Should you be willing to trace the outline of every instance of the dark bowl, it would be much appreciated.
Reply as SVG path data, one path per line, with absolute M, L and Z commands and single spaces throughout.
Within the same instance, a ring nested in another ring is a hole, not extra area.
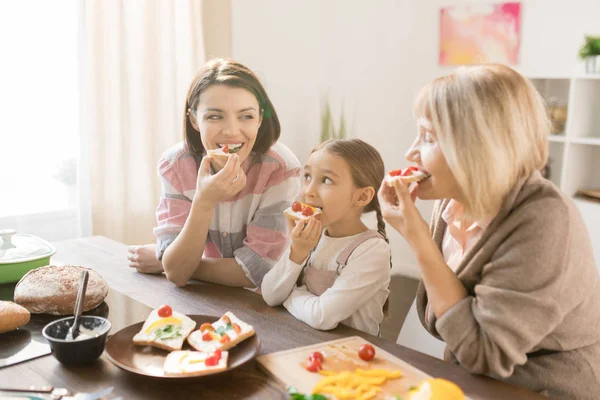
M 102 353 L 104 349 L 107 336 L 111 328 L 111 323 L 103 317 L 81 315 L 80 327 L 93 331 L 96 336 L 92 337 L 88 337 L 76 340 L 65 340 L 68 331 L 74 320 L 74 317 L 69 317 L 57 320 L 48 324 L 43 328 L 42 333 L 45 338 L 49 343 L 55 358 L 60 362 L 66 364 L 86 364 L 91 363 L 97 359 Z

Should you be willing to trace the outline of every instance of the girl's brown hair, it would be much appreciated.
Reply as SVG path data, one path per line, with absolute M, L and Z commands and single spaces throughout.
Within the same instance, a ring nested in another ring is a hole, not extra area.
M 184 115 L 184 130 L 185 142 L 188 150 L 197 156 L 203 156 L 206 152 L 202 144 L 200 134 L 192 125 L 191 118 L 195 118 L 200 96 L 207 88 L 213 85 L 224 85 L 249 90 L 256 98 L 259 105 L 262 122 L 259 128 L 256 141 L 252 150 L 256 154 L 264 154 L 280 137 L 280 123 L 276 112 L 264 88 L 254 73 L 249 69 L 240 63 L 229 59 L 218 58 L 210 61 L 195 75 L 187 94 Z
M 359 139 L 332 139 L 322 143 L 312 151 L 324 150 L 345 160 L 350 168 L 352 179 L 356 187 L 363 188 L 371 186 L 377 191 L 381 184 L 385 176 L 385 170 L 384 163 L 380 154 L 373 146 Z M 376 193 L 372 200 L 364 209 L 364 213 L 375 211 L 377 219 L 377 227 L 378 231 L 384 238 L 389 243 L 386 232 L 385 225 Z

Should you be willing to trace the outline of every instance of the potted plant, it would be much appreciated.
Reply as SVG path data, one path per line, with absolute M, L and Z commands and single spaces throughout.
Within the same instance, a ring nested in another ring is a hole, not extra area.
M 333 118 L 330 105 L 328 99 L 325 99 L 321 114 L 321 137 L 320 139 L 321 143 L 330 139 L 342 139 L 347 136 L 347 132 L 344 114 L 344 108 L 342 104 L 342 110 L 340 116 L 340 120 L 338 129 L 336 129 Z
M 579 55 L 580 58 L 585 61 L 586 67 L 586 73 L 600 73 L 600 36 L 590 36 L 586 35 L 584 45 L 580 48 Z

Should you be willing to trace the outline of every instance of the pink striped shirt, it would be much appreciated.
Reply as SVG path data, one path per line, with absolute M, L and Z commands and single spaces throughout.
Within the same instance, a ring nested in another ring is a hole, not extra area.
M 286 219 L 283 212 L 299 195 L 301 186 L 300 175 L 300 163 L 292 152 L 283 143 L 276 143 L 264 154 L 256 157 L 253 152 L 241 166 L 247 177 L 247 183 L 242 191 L 230 199 L 217 205 L 211 220 L 203 257 L 212 258 L 235 258 L 250 280 L 260 287 L 263 277 L 277 261 L 289 244 Z M 158 171 L 162 184 L 162 192 L 160 201 L 156 211 L 158 225 L 154 230 L 154 234 L 157 238 L 157 256 L 160 260 L 165 250 L 175 239 L 182 229 L 190 212 L 195 191 L 200 158 L 187 151 L 182 142 L 166 151 L 158 165 Z

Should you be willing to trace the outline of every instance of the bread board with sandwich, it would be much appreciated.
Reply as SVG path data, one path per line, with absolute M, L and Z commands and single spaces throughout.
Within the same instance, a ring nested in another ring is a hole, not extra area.
M 227 144 L 221 145 L 221 147 L 217 149 L 213 149 L 207 150 L 207 155 L 213 159 L 218 158 L 226 159 L 230 157 L 230 156 L 239 152 L 243 145 L 242 142 L 238 144 Z
M 219 373 L 233 369 L 255 357 L 260 349 L 260 341 L 255 334 L 252 326 L 239 319 L 229 311 L 219 318 L 202 315 L 186 315 L 171 309 L 167 304 L 151 311 L 146 320 L 126 327 L 110 337 L 107 341 L 105 349 L 108 359 L 121 368 L 140 375 L 165 378 L 188 378 Z M 194 331 L 199 326 L 203 329 Z M 203 337 L 205 333 L 211 333 L 207 336 Z
M 399 169 L 393 170 L 388 173 L 384 179 L 388 186 L 392 186 L 394 181 L 397 180 L 407 183 L 419 182 L 429 177 L 429 174 L 421 170 L 415 166 L 410 166 L 403 170 Z
M 307 204 L 301 203 L 296 201 L 291 206 L 284 210 L 284 215 L 290 219 L 297 221 L 305 221 L 311 218 L 311 217 L 320 218 L 322 214 L 322 212 L 320 208 Z

